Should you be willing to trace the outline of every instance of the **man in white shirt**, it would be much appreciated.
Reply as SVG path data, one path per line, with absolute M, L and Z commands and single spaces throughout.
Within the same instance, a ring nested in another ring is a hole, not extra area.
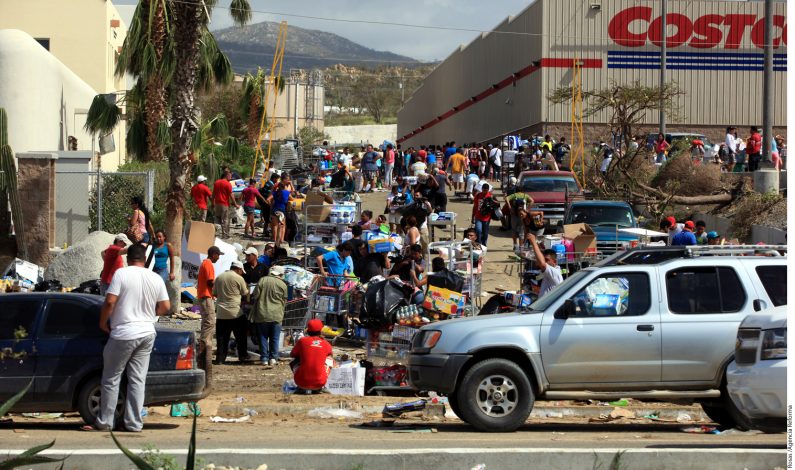
M 141 414 L 144 402 L 146 377 L 156 334 L 154 324 L 159 316 L 166 314 L 171 308 L 165 285 L 160 276 L 144 267 L 146 259 L 145 248 L 141 245 L 133 245 L 128 249 L 127 258 L 129 266 L 117 270 L 108 289 L 100 317 L 100 328 L 110 335 L 103 352 L 103 373 L 101 383 L 101 398 L 100 409 L 95 423 L 84 426 L 83 430 L 113 430 L 116 407 L 122 375 L 126 368 L 128 382 L 124 412 L 124 428 L 131 432 L 141 432 L 143 425 Z
M 533 233 L 528 233 L 527 238 L 534 250 L 536 265 L 541 272 L 542 278 L 539 290 L 538 297 L 540 298 L 563 281 L 561 268 L 557 264 L 557 255 L 555 251 L 550 249 L 546 249 L 542 252 L 539 248 L 536 237 Z
M 732 154 L 737 154 L 737 144 L 736 139 L 734 134 L 736 127 L 727 127 L 727 131 L 725 141 L 728 151 Z
M 498 147 L 494 147 L 490 149 L 489 157 L 489 161 L 492 167 L 495 180 L 500 180 L 500 173 L 502 161 L 502 150 Z M 488 147 L 493 147 L 490 143 Z

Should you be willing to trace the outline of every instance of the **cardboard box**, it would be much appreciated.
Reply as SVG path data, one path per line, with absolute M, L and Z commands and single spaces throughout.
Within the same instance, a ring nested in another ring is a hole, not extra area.
M 446 289 L 433 286 L 429 286 L 422 306 L 427 310 L 439 312 L 454 315 L 458 314 L 463 307 L 465 298 L 463 294 Z
M 216 236 L 216 230 L 214 224 L 196 221 L 192 221 L 186 231 L 187 241 L 187 249 L 195 253 L 202 253 L 206 254 L 209 247 L 213 246 Z
M 369 240 L 368 243 L 369 251 L 372 253 L 388 253 L 395 249 L 395 245 L 391 239 L 382 238 L 378 239 Z
M 582 223 L 577 224 L 570 224 L 563 227 L 564 233 L 563 237 L 572 241 L 574 245 L 574 252 L 578 254 L 595 254 L 597 250 L 596 239 L 596 235 L 588 224 Z
M 333 205 L 327 203 L 321 194 L 310 192 L 305 199 L 304 205 L 306 206 L 306 215 L 309 222 L 322 223 L 328 220 L 332 210 Z

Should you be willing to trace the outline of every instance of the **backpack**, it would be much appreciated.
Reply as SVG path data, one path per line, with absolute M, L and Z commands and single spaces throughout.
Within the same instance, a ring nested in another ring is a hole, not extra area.
M 395 322 L 395 313 L 398 308 L 408 305 L 408 298 L 406 287 L 401 281 L 394 279 L 388 279 L 375 283 L 371 283 L 367 288 L 365 292 L 359 317 L 362 326 L 366 328 L 382 328 Z
M 490 196 L 482 199 L 479 204 L 479 211 L 481 215 L 493 214 L 496 209 L 499 209 L 499 203 Z

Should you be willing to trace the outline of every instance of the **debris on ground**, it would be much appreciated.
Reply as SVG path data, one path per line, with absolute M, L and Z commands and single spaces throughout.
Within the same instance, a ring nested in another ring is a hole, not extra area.
M 720 434 L 721 432 L 716 427 L 712 426 L 695 426 L 691 427 L 688 427 L 680 429 L 685 433 L 702 434 Z
M 693 421 L 692 417 L 689 414 L 681 412 L 677 415 L 676 421 L 680 423 L 684 423 Z
M 313 408 L 308 413 L 308 417 L 324 418 L 355 419 L 359 419 L 363 417 L 362 412 L 346 409 L 326 407 Z
M 632 419 L 636 418 L 636 414 L 633 411 L 617 407 L 610 412 L 609 417 L 612 419 L 618 419 L 623 418 Z
M 210 417 L 210 421 L 214 423 L 239 423 L 248 421 L 252 416 L 246 415 L 238 418 L 227 418 L 216 416 Z
M 416 400 L 416 401 L 386 405 L 382 411 L 383 417 L 390 418 L 397 417 L 405 413 L 409 412 L 422 411 L 427 405 L 427 400 Z

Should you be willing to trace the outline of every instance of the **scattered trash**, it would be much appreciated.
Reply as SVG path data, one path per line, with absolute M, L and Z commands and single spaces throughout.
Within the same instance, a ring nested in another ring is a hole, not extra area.
M 249 416 L 257 416 L 258 414 L 258 413 L 255 409 L 251 408 L 243 408 L 243 413 Z
M 554 412 L 547 412 L 546 415 L 547 418 L 563 418 L 563 416 L 564 416 L 562 412 L 556 412 L 552 411 Z
M 626 418 L 631 419 L 635 419 L 636 415 L 633 411 L 617 407 L 609 413 L 609 418 L 614 419 Z
M 290 380 L 285 381 L 282 387 L 282 392 L 286 394 L 291 394 L 295 393 L 298 389 L 297 384 L 292 379 L 288 379 Z
M 216 416 L 210 417 L 210 421 L 214 423 L 238 423 L 248 421 L 251 417 L 248 415 L 237 418 L 227 418 Z
M 308 417 L 325 418 L 344 418 L 359 419 L 363 416 L 362 412 L 351 410 L 338 408 L 324 407 L 319 408 L 314 408 L 308 412 Z
M 241 396 L 238 396 L 234 398 L 234 401 L 238 403 L 242 403 L 246 402 L 246 400 L 245 398 Z
M 655 413 L 646 414 L 648 415 L 643 416 L 643 418 L 653 420 L 658 420 L 660 419 L 658 413 L 654 412 Z
M 176 404 L 172 404 L 170 414 L 173 417 L 188 417 L 192 416 L 191 407 L 195 412 L 195 416 L 201 416 L 201 410 L 198 404 L 194 403 L 178 403 Z
M 759 434 L 763 434 L 763 432 L 758 430 L 754 430 L 742 431 L 735 428 L 730 428 L 732 429 L 727 429 L 721 432 L 716 433 L 714 434 L 727 435 L 742 435 L 747 436 Z
M 408 428 L 404 429 L 392 429 L 387 432 L 394 433 L 436 433 L 438 429 L 434 428 Z
M 686 433 L 703 434 L 720 434 L 716 427 L 712 426 L 695 426 L 691 427 L 682 428 L 681 430 Z
M 147 408 L 143 407 L 141 411 L 141 416 L 142 418 L 148 416 L 148 412 Z
M 63 413 L 43 413 L 36 412 L 32 413 L 22 413 L 22 416 L 30 418 L 48 419 L 52 419 L 61 418 L 63 415 Z
M 481 463 L 483 464 L 479 464 L 471 468 L 471 470 L 486 470 L 486 466 L 485 463 Z
M 390 405 L 386 405 L 382 411 L 382 416 L 387 417 L 397 417 L 407 412 L 422 411 L 426 407 L 427 401 L 425 400 L 415 400 L 417 401 L 402 403 L 398 403 Z
M 620 406 L 624 407 L 629 405 L 629 403 L 627 399 L 621 399 L 616 401 L 611 402 L 607 403 L 612 406 Z
M 693 421 L 692 417 L 689 414 L 681 412 L 677 415 L 676 422 L 682 423 L 689 422 Z

